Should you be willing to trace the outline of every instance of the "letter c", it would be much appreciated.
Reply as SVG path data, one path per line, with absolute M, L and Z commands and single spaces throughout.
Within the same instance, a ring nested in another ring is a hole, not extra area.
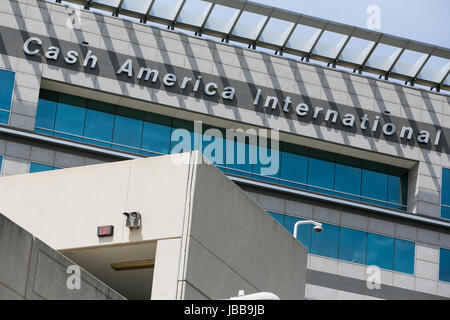
M 213 83 L 208 83 L 205 87 L 205 94 L 209 96 L 213 96 L 217 94 L 217 90 L 218 88 L 217 84 Z M 211 88 L 212 87 L 216 90 L 211 90 Z
M 42 42 L 39 38 L 33 37 L 31 37 L 25 41 L 23 48 L 24 52 L 29 55 L 33 55 L 33 56 L 39 53 L 39 49 L 32 50 L 31 51 L 29 47 L 32 42 L 36 42 L 39 46 L 42 46 Z

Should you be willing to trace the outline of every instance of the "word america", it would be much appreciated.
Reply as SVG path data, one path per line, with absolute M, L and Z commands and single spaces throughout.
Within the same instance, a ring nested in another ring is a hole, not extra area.
M 139 80 L 143 79 L 147 81 L 151 80 L 152 83 L 156 83 L 159 78 L 159 71 L 151 68 L 141 67 L 138 73 L 137 77 Z M 34 56 L 40 53 L 39 48 L 31 49 L 31 45 L 42 47 L 42 40 L 35 37 L 31 37 L 25 41 L 23 48 L 24 52 L 28 55 Z M 193 84 L 192 92 L 198 92 L 203 78 L 199 75 L 196 79 L 184 77 L 181 85 L 181 89 L 184 90 L 189 84 Z M 131 78 L 133 77 L 133 63 L 131 59 L 127 59 L 115 73 L 118 75 L 125 73 Z M 98 57 L 93 55 L 91 50 L 88 50 L 82 64 L 83 67 L 89 67 L 92 69 L 96 68 Z M 56 60 L 59 58 L 61 51 L 59 47 L 51 46 L 43 53 L 48 60 Z M 67 64 L 73 65 L 78 62 L 79 52 L 70 49 L 63 58 Z M 211 82 L 204 85 L 204 93 L 208 96 L 216 96 L 219 92 L 219 86 L 215 83 Z M 177 76 L 171 72 L 163 76 L 162 83 L 167 87 L 172 87 L 177 84 Z M 223 99 L 232 101 L 234 99 L 236 91 L 234 87 L 225 87 L 221 93 L 220 93 Z
M 272 96 L 268 96 L 264 99 L 261 89 L 257 89 L 253 104 L 256 107 L 262 103 L 266 109 L 270 108 L 274 110 L 279 108 L 285 113 L 290 113 L 294 110 L 298 117 L 304 117 L 312 115 L 312 119 L 318 119 L 322 113 L 324 116 L 324 121 L 334 124 L 339 120 L 344 127 L 353 128 L 356 122 L 356 117 L 352 114 L 346 114 L 342 117 L 337 110 L 326 110 L 321 107 L 311 107 L 305 103 L 301 103 L 295 106 L 290 96 L 286 96 L 282 102 L 276 97 Z M 430 132 L 426 130 L 415 132 L 412 127 L 403 126 L 400 130 L 400 138 L 408 140 L 416 139 L 418 143 L 427 144 L 431 142 L 437 147 L 441 141 L 442 130 L 437 130 L 434 139 L 431 136 Z M 375 133 L 381 128 L 382 133 L 386 136 L 393 136 L 399 133 L 397 127 L 394 123 L 386 123 L 382 126 L 379 115 L 372 121 L 366 113 L 361 118 L 360 129 L 363 131 L 369 130 Z M 229 86 L 219 91 L 219 87 L 215 82 L 205 83 L 202 89 L 207 96 L 215 96 L 220 94 L 224 100 L 228 100 L 233 101 L 237 92 L 234 87 Z M 27 55 L 34 56 L 40 53 L 40 49 L 43 44 L 42 40 L 36 37 L 31 37 L 24 42 L 23 49 Z M 141 67 L 136 78 L 155 83 L 159 80 L 160 75 L 158 70 L 145 67 Z M 192 92 L 198 92 L 202 84 L 202 77 L 198 76 L 196 80 L 185 76 L 181 82 L 181 89 L 185 90 L 189 84 L 193 85 Z M 117 75 L 125 74 L 132 79 L 133 75 L 133 60 L 127 59 L 116 72 Z M 94 69 L 97 64 L 98 57 L 93 55 L 91 50 L 88 50 L 84 58 L 82 67 Z M 57 60 L 61 53 L 60 47 L 50 46 L 44 53 L 45 57 L 49 60 Z M 167 87 L 172 87 L 176 85 L 178 80 L 176 75 L 172 73 L 167 73 L 162 78 L 162 83 Z M 65 54 L 64 59 L 66 63 L 72 65 L 77 63 L 79 59 L 79 52 L 71 50 Z

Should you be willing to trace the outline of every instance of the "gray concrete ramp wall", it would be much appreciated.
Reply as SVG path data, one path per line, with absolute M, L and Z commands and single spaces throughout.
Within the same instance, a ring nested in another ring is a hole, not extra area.
M 39 300 L 124 300 L 122 296 L 82 269 L 80 269 L 80 284 L 79 289 L 69 289 L 66 282 L 75 273 L 67 273 L 68 267 L 74 265 L 74 263 L 4 216 L 0 213 L 0 300 L 22 300 L 26 299 Z
M 274 293 L 282 299 L 304 299 L 305 291 L 307 256 L 307 249 L 296 240 L 261 207 L 244 193 L 240 188 L 216 168 L 203 162 L 197 166 L 194 171 L 190 228 L 188 234 L 189 239 L 186 266 L 186 282 L 182 287 L 184 291 L 184 299 L 224 299 L 237 295 L 239 290 L 245 290 L 246 294 L 267 291 Z M 196 151 L 197 158 L 202 156 Z

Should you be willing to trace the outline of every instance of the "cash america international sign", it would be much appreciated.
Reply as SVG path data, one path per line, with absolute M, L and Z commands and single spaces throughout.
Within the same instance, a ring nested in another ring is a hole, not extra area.
M 446 137 L 449 130 L 436 126 L 366 110 L 362 107 L 357 108 L 295 94 L 290 94 L 268 87 L 258 87 L 253 84 L 187 69 L 166 64 L 127 56 L 100 49 L 94 49 L 64 41 L 52 41 L 52 39 L 38 36 L 31 36 L 24 39 L 22 45 L 24 56 L 54 65 L 79 71 L 146 86 L 160 90 L 217 102 L 266 114 L 283 117 L 317 125 L 331 127 L 338 130 L 350 131 L 355 133 L 396 142 L 449 152 Z

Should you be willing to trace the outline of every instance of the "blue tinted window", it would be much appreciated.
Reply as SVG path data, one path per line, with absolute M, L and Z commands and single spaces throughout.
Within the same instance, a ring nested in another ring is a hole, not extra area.
M 29 173 L 32 173 L 41 172 L 54 170 L 54 167 L 49 165 L 46 165 L 38 163 L 31 162 L 30 164 Z
M 322 224 L 324 229 L 322 233 L 315 233 L 311 225 L 300 225 L 298 229 L 297 239 L 307 248 L 309 253 L 355 263 L 366 265 L 375 265 L 381 268 L 414 275 L 415 243 L 407 241 L 370 233 L 327 224 Z M 295 224 L 299 221 L 305 221 L 300 218 L 268 212 L 274 219 L 285 227 L 287 231 L 293 234 Z M 450 254 L 446 262 L 450 264 Z
M 9 111 L 11 107 L 12 96 L 14 88 L 15 73 L 8 71 L 4 70 L 0 70 L 0 85 L 1 83 L 0 90 L 0 124 L 8 124 L 9 120 Z
M 388 182 L 388 202 L 393 203 L 388 205 L 390 207 L 396 209 L 407 209 L 403 206 L 406 205 L 407 189 L 407 177 L 408 173 L 405 169 L 390 167 L 389 171 Z M 393 205 L 398 204 L 400 205 Z
M 361 160 L 340 155 L 336 155 L 336 160 L 335 190 L 338 191 L 345 192 L 342 193 L 336 192 L 336 195 L 343 197 L 352 199 L 356 200 L 360 200 L 360 197 L 356 196 L 351 196 L 343 193 L 346 193 L 354 195 L 361 195 L 361 185 L 362 177 Z
M 3 157 L 0 155 L 0 173 L 1 175 L 2 163 Z
M 387 191 L 388 181 L 387 168 L 386 166 L 368 161 L 364 161 L 363 167 L 362 180 L 362 190 L 361 195 L 370 198 L 385 201 L 387 201 Z M 377 201 L 369 200 L 365 199 L 364 201 L 378 205 L 385 205 L 385 203 Z
M 302 189 L 307 188 L 303 184 L 307 184 L 308 164 L 308 149 L 296 146 L 289 144 L 283 144 L 283 150 L 281 156 L 281 169 L 280 178 L 282 179 L 300 183 L 301 184 L 292 183 L 281 181 L 281 184 L 287 185 Z
M 390 202 L 389 207 L 396 209 L 400 209 L 401 208 L 398 206 L 392 204 L 395 203 L 401 204 L 401 177 L 392 176 L 388 176 L 388 202 Z
M 367 243 L 367 258 L 366 265 L 374 265 L 384 269 L 393 270 L 394 250 L 394 239 L 389 237 L 384 236 L 375 234 L 370 234 L 369 232 Z
M 316 150 L 311 149 L 310 153 L 308 169 L 308 185 L 316 186 L 327 189 L 334 189 L 335 165 L 334 158 L 336 157 L 332 154 L 327 152 Z M 318 192 L 323 193 L 333 194 L 333 192 L 311 187 L 307 189 Z
M 442 206 L 441 211 L 441 217 L 445 219 L 450 219 L 450 207 L 444 206 Z
M 442 177 L 442 204 L 450 206 L 450 169 L 443 168 Z
M 443 167 L 442 176 L 442 188 L 441 193 L 442 191 L 441 200 L 442 207 L 441 212 L 441 217 L 446 219 L 450 219 L 450 169 L 444 168 Z
M 88 104 L 88 108 L 86 112 L 86 119 L 84 132 L 84 136 L 92 139 L 83 139 L 83 141 L 93 144 L 109 147 L 111 146 L 111 143 L 105 143 L 107 142 L 111 142 L 114 124 L 114 116 L 115 106 L 105 103 L 89 100 Z
M 38 107 L 37 109 L 35 126 L 39 128 L 36 129 L 37 132 L 47 133 L 51 133 L 54 128 L 55 124 L 55 119 L 57 107 L 58 99 L 58 94 L 56 93 L 44 90 L 41 90 L 39 98 Z
M 153 153 L 141 151 L 141 153 L 152 156 L 158 154 L 168 154 L 170 146 L 171 126 L 171 122 L 170 118 L 155 114 L 147 113 L 144 119 L 142 140 L 141 149 L 155 152 L 157 153 Z
M 271 212 L 267 212 L 281 225 L 283 225 L 284 221 L 284 215 L 279 214 Z
M 86 111 L 86 99 L 76 97 L 67 95 L 60 95 L 56 114 L 55 125 L 55 130 L 58 131 L 74 135 L 81 136 L 83 135 L 84 126 Z M 81 138 L 74 137 L 72 136 L 59 133 L 55 133 L 55 136 L 59 136 L 65 138 L 81 141 Z
M 338 256 L 339 232 L 339 227 L 333 225 L 323 224 L 323 231 L 320 233 L 312 232 L 311 249 L 311 253 L 319 255 L 336 259 Z
M 14 82 L 15 76 L 14 72 L 4 70 L 0 70 L 0 109 L 3 110 L 10 110 L 14 86 Z
M 415 246 L 414 242 L 407 241 L 398 239 L 395 239 L 395 244 L 394 267 L 394 271 L 412 274 L 414 274 L 414 264 Z
M 298 240 L 308 249 L 308 253 L 310 250 L 312 227 L 311 225 L 301 225 L 298 227 L 297 234 L 297 240 Z M 294 227 L 296 223 L 296 222 L 304 220 L 304 219 L 297 218 L 289 216 L 285 216 L 284 221 L 284 226 L 292 235 L 294 232 Z
M 0 124 L 8 124 L 9 120 L 9 112 L 1 111 L 0 112 Z
M 439 280 L 442 281 L 450 282 L 450 250 L 442 248 L 440 250 L 439 275 Z
M 144 113 L 141 111 L 128 108 L 121 107 L 117 107 L 115 119 L 113 137 L 113 142 L 118 145 L 113 145 L 113 149 L 114 148 L 130 152 L 137 152 L 141 145 L 142 132 L 143 128 L 143 121 Z M 128 148 L 124 146 L 132 147 L 133 148 Z
M 261 154 L 266 154 L 265 149 L 249 143 L 253 140 L 246 137 L 245 143 L 220 139 L 216 144 L 216 137 L 203 136 L 203 141 L 194 134 L 194 122 L 143 112 L 129 108 L 118 107 L 104 103 L 42 90 L 37 112 L 35 131 L 59 136 L 70 139 L 92 143 L 150 156 L 171 153 L 173 149 L 180 141 L 171 141 L 172 134 L 179 128 L 188 130 L 190 146 L 185 152 L 202 147 L 202 152 L 227 173 L 286 185 L 371 203 L 397 209 L 406 210 L 407 181 L 408 171 L 403 169 L 384 165 L 282 142 L 278 159 L 273 160 L 272 167 L 276 168 L 276 160 L 280 163 L 277 170 L 273 173 L 262 175 L 262 168 L 268 168 L 270 164 L 262 164 Z M 445 207 L 445 188 L 444 186 L 442 217 L 450 216 L 450 208 Z M 224 147 L 224 151 L 220 158 L 215 157 L 216 148 L 213 146 Z M 211 128 L 222 133 L 222 137 L 226 137 L 226 129 Z M 245 155 L 243 163 L 239 163 L 238 151 Z M 227 164 L 227 153 L 235 155 L 231 162 Z M 8 122 L 9 112 L 4 113 L 4 121 Z M 0 109 L 0 123 L 3 115 Z M 271 154 L 266 161 L 272 160 Z M 389 206 L 386 201 L 393 202 Z M 369 200 L 363 197 L 374 198 Z
M 361 264 L 365 264 L 367 233 L 355 230 L 345 228 L 341 228 L 340 232 L 339 249 L 339 259 L 352 262 Z

